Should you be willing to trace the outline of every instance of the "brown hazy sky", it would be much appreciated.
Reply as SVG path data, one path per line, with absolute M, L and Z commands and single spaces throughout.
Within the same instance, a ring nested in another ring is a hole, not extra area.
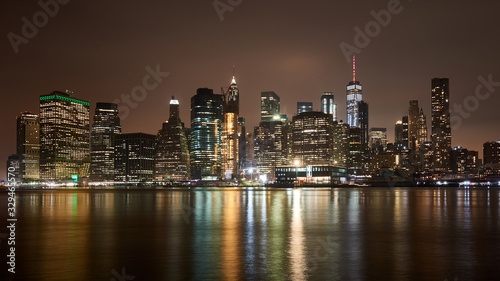
M 259 123 L 260 91 L 274 90 L 281 98 L 282 112 L 291 116 L 296 113 L 296 101 L 312 101 L 317 111 L 322 91 L 334 91 L 340 119 L 345 120 L 345 86 L 351 78 L 351 68 L 339 47 L 342 41 L 354 46 L 355 26 L 362 28 L 374 18 L 369 11 L 385 9 L 390 1 L 266 1 L 244 0 L 230 12 L 225 12 L 222 22 L 211 1 L 176 0 L 69 1 L 25 44 L 21 44 L 16 55 L 7 35 L 10 31 L 22 36 L 23 16 L 32 21 L 33 15 L 42 9 L 36 2 L 7 0 L 0 3 L 1 19 L 1 85 L 3 109 L 0 113 L 2 124 L 2 137 L 0 141 L 0 178 L 5 179 L 5 165 L 8 155 L 15 153 L 15 117 L 24 110 L 39 112 L 39 96 L 55 90 L 73 90 L 76 97 L 91 101 L 91 116 L 96 102 L 111 102 L 142 83 L 148 65 L 154 68 L 158 63 L 161 70 L 171 74 L 155 89 L 148 92 L 147 96 L 122 122 L 124 132 L 156 133 L 168 116 L 168 101 L 173 94 L 180 100 L 182 120 L 190 127 L 190 99 L 199 87 L 208 87 L 220 92 L 220 87 L 229 85 L 234 64 L 240 90 L 241 114 L 247 121 L 247 132 Z M 369 103 L 369 127 L 388 127 L 389 141 L 393 142 L 394 124 L 407 111 L 409 99 L 418 99 L 430 122 L 430 83 L 432 77 L 450 77 L 452 103 L 462 104 L 467 97 L 473 95 L 480 76 L 492 74 L 494 81 L 500 81 L 500 45 L 498 13 L 500 6 L 498 1 L 405 1 L 399 2 L 402 9 L 357 56 L 357 77 L 364 87 L 364 100 Z M 500 87 L 487 100 L 482 101 L 458 129 L 452 131 L 452 145 L 482 151 L 482 142 L 500 139 Z

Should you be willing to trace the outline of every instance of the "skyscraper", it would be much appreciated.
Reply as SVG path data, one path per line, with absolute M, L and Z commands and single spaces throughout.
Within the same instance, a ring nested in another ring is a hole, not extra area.
M 255 167 L 263 178 L 270 180 L 274 178 L 274 168 L 278 165 L 286 164 L 287 148 L 284 134 L 286 134 L 285 126 L 287 122 L 282 117 L 280 114 L 280 99 L 278 95 L 273 92 L 263 92 L 261 95 L 261 121 L 258 126 L 254 128 L 254 161 Z
M 127 134 L 119 134 L 115 135 L 115 181 L 124 182 L 132 182 L 136 183 L 145 182 L 152 182 L 154 179 L 154 170 L 155 150 L 156 136 L 154 135 L 142 133 L 129 133 Z
M 261 95 L 261 121 L 268 121 L 279 120 L 280 118 L 280 99 L 278 95 L 274 92 L 272 91 L 268 91 L 266 92 L 262 92 Z
M 409 130 L 408 126 L 409 120 L 407 113 L 406 115 L 402 117 L 402 129 L 403 135 L 402 142 L 403 146 L 405 149 L 409 147 Z
M 449 160 L 449 156 L 451 149 L 451 128 L 450 121 L 449 98 L 449 78 L 433 78 L 431 84 L 432 89 L 431 93 L 432 123 L 432 135 L 431 135 L 434 152 L 434 170 L 444 172 L 449 171 L 450 164 Z
M 368 108 L 368 104 L 363 101 L 360 101 L 359 104 L 359 123 L 358 123 L 361 130 L 361 143 L 367 146 L 368 145 L 369 137 L 369 129 Z
M 333 156 L 333 166 L 339 167 L 346 168 L 348 164 L 349 139 L 349 126 L 341 120 L 338 122 L 334 121 L 333 128 L 333 152 L 332 150 Z
M 500 140 L 496 141 L 493 141 L 484 143 L 483 146 L 483 150 L 484 164 L 496 164 L 500 163 Z
M 355 56 L 353 56 L 353 80 L 348 83 L 347 88 L 347 97 L 346 104 L 347 120 L 347 124 L 352 128 L 360 127 L 359 120 L 359 104 L 362 100 L 362 87 L 359 81 L 356 81 L 356 67 Z
M 304 112 L 312 112 L 313 110 L 313 103 L 311 102 L 297 102 L 297 115 L 298 115 Z
M 321 97 L 321 110 L 322 112 L 327 114 L 331 114 L 333 118 L 333 121 L 337 121 L 337 106 L 334 102 L 334 96 L 333 92 L 324 92 L 324 93 Z
M 292 126 L 293 133 L 292 156 L 292 162 L 299 161 L 301 166 L 314 165 L 330 165 L 333 161 L 333 121 L 330 115 L 322 112 L 305 112 L 293 117 Z
M 224 127 L 222 137 L 222 165 L 223 177 L 226 179 L 234 179 L 238 177 L 239 173 L 239 137 L 238 132 L 241 131 L 238 121 L 239 117 L 239 90 L 236 83 L 234 73 L 227 95 L 227 99 L 224 110 Z
M 40 158 L 40 129 L 39 116 L 30 112 L 23 112 L 17 118 L 17 154 L 20 158 L 20 180 L 26 182 L 39 180 L 40 178 L 39 174 Z
M 428 132 L 427 128 L 426 117 L 424 113 L 422 107 L 420 110 L 419 119 L 418 126 L 419 124 L 417 135 L 417 143 L 419 146 L 426 142 L 427 142 L 427 138 Z
M 395 125 L 395 139 L 394 141 L 396 146 L 402 145 L 403 143 L 403 124 L 402 120 L 398 120 Z
M 76 175 L 80 178 L 89 176 L 90 153 L 89 140 L 89 133 L 90 129 L 89 120 L 89 102 L 75 98 L 71 92 L 61 92 L 55 91 L 50 94 L 40 96 L 40 178 L 43 180 L 67 180 Z
M 420 125 L 419 120 L 419 109 L 418 100 L 410 100 L 409 104 L 408 115 L 408 140 L 409 148 L 415 151 L 417 150 L 418 133 Z
M 371 128 L 369 134 L 369 146 L 372 152 L 372 153 L 376 154 L 382 152 L 383 150 L 387 145 L 387 129 L 385 128 Z
M 155 163 L 155 181 L 159 182 L 172 181 L 185 181 L 190 179 L 190 162 L 187 138 L 185 132 L 184 123 L 181 122 L 179 112 L 179 101 L 172 96 L 170 103 L 170 113 L 169 118 L 158 132 L 157 137 Z
M 222 159 L 221 147 L 222 143 L 221 139 L 222 135 L 224 117 L 223 110 L 224 100 L 222 95 L 214 94 L 213 89 L 201 88 L 196 91 L 198 93 L 191 98 L 191 120 L 190 145 L 191 177 L 195 179 L 202 179 L 209 180 L 218 179 L 222 177 L 221 171 Z
M 109 181 L 114 180 L 114 161 L 115 139 L 115 135 L 121 134 L 121 129 L 119 113 L 117 104 L 111 103 L 97 103 L 95 111 L 94 120 L 92 127 L 91 140 L 91 152 L 90 175 L 92 180 Z

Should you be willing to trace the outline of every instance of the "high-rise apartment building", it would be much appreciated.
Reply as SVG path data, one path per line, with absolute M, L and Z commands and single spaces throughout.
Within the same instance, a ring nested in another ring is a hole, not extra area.
M 333 161 L 333 122 L 331 115 L 320 112 L 305 112 L 293 117 L 292 126 L 293 137 L 292 138 L 292 160 L 294 164 L 297 161 L 301 166 L 314 165 L 331 165 Z
M 448 172 L 450 166 L 449 157 L 451 149 L 451 133 L 449 100 L 450 94 L 449 78 L 433 78 L 431 84 L 431 93 L 432 131 L 431 136 L 434 152 L 434 171 Z
M 236 179 L 239 175 L 239 159 L 240 161 L 239 132 L 241 135 L 241 130 L 239 122 L 239 91 L 236 82 L 234 74 L 227 94 L 224 110 L 224 123 L 222 137 L 222 170 L 224 179 Z

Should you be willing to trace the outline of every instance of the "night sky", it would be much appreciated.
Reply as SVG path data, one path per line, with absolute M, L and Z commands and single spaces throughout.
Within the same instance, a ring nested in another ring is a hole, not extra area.
M 15 118 L 23 110 L 39 113 L 39 96 L 55 90 L 72 90 L 77 98 L 91 101 L 91 117 L 97 102 L 112 102 L 141 84 L 149 66 L 170 74 L 138 104 L 122 122 L 123 132 L 143 132 L 155 134 L 168 117 L 168 102 L 173 94 L 181 103 L 181 120 L 190 128 L 190 99 L 199 87 L 208 87 L 220 92 L 220 88 L 230 86 L 233 64 L 240 93 L 240 114 L 247 119 L 247 132 L 259 123 L 260 115 L 260 92 L 273 90 L 280 96 L 282 112 L 291 118 L 296 112 L 296 101 L 313 101 L 315 110 L 319 110 L 320 95 L 325 91 L 333 91 L 339 108 L 338 117 L 345 121 L 345 86 L 352 79 L 351 68 L 339 46 L 343 42 L 354 46 L 355 27 L 363 28 L 375 18 L 369 11 L 386 9 L 391 1 L 278 1 L 222 0 L 218 2 L 236 4 L 231 11 L 224 12 L 222 21 L 211 0 L 193 1 L 142 0 L 100 1 L 73 1 L 59 7 L 59 11 L 25 44 L 20 44 L 17 55 L 8 38 L 10 31 L 22 37 L 23 16 L 33 23 L 33 15 L 42 9 L 36 1 L 21 1 L 7 0 L 0 2 L 1 19 L 1 47 L 2 133 L 0 145 L 0 178 L 5 179 L 5 165 L 8 155 L 15 153 L 16 127 Z M 466 98 L 471 101 L 479 82 L 478 77 L 492 75 L 492 81 L 500 81 L 500 45 L 498 12 L 500 8 L 499 1 L 404 1 L 398 4 L 399 14 L 393 14 L 391 20 L 357 55 L 357 78 L 363 85 L 363 98 L 369 105 L 369 127 L 387 127 L 389 141 L 394 142 L 394 124 L 407 111 L 409 99 L 417 99 L 423 107 L 430 127 L 430 86 L 432 77 L 450 77 L 451 104 L 463 104 Z M 452 131 L 452 145 L 481 151 L 483 142 L 500 139 L 499 120 L 500 86 L 486 100 L 482 100 L 458 128 Z

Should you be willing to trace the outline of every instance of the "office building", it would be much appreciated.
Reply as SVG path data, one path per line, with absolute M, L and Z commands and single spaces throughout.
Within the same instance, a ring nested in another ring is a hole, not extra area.
M 349 126 L 341 120 L 338 122 L 333 122 L 333 147 L 332 154 L 333 166 L 339 167 L 346 168 L 348 164 L 349 138 Z
M 13 154 L 8 157 L 7 163 L 6 161 L 6 167 L 7 183 L 13 184 L 17 186 L 17 185 L 21 184 L 22 180 L 21 173 L 21 158 L 18 154 Z
M 311 102 L 297 102 L 297 115 L 298 115 L 304 112 L 312 112 L 313 110 L 313 103 Z
M 40 162 L 40 127 L 39 116 L 30 112 L 23 112 L 17 118 L 17 155 L 19 156 L 20 164 L 19 174 L 20 176 L 20 181 L 25 182 L 29 182 L 38 181 L 40 178 L 39 172 Z
M 496 141 L 493 141 L 484 143 L 483 146 L 483 163 L 486 164 L 499 164 L 500 162 L 500 140 Z
M 280 119 L 280 99 L 278 95 L 274 92 L 272 91 L 268 91 L 266 92 L 262 92 L 261 95 L 261 121 L 265 122 L 268 121 L 275 121 Z
M 356 80 L 356 63 L 355 56 L 353 56 L 353 80 L 349 82 L 346 88 L 347 90 L 346 108 L 347 118 L 347 123 L 350 128 L 355 128 L 360 127 L 359 120 L 359 104 L 362 100 L 362 86 L 359 81 Z
M 191 115 L 190 146 L 191 178 L 205 180 L 214 180 L 222 178 L 222 136 L 224 120 L 224 115 L 223 111 L 224 103 L 223 95 L 214 94 L 213 89 L 203 88 L 197 89 L 197 94 L 191 98 Z
M 333 119 L 333 121 L 337 121 L 337 106 L 334 102 L 334 96 L 333 92 L 324 92 L 324 93 L 321 97 L 321 112 L 332 115 Z
M 170 103 L 170 112 L 169 119 L 165 122 L 163 124 L 157 135 L 156 144 L 156 150 L 154 176 L 155 181 L 161 183 L 171 181 L 185 181 L 190 180 L 190 158 L 187 139 L 183 122 L 181 122 L 179 111 L 179 101 L 172 96 Z
M 114 165 L 115 137 L 117 134 L 121 134 L 121 127 L 119 113 L 117 104 L 111 103 L 97 103 L 96 106 L 92 128 L 91 137 L 91 150 L 90 154 L 91 158 L 90 169 L 90 176 L 93 181 L 114 181 Z
M 387 129 L 385 128 L 371 128 L 369 134 L 369 147 L 371 150 L 373 154 L 377 154 L 383 151 L 384 149 L 387 145 L 388 141 L 387 140 Z
M 129 133 L 127 134 L 119 134 L 115 135 L 115 181 L 119 182 L 134 183 L 152 183 L 154 179 L 154 170 L 155 150 L 156 136 L 154 135 L 142 133 Z
M 478 152 L 469 150 L 465 148 L 459 147 L 454 147 L 450 154 L 451 171 L 456 174 L 473 174 L 477 172 L 478 165 Z
M 55 91 L 50 94 L 40 96 L 40 176 L 41 180 L 71 180 L 75 178 L 83 178 L 89 176 L 90 157 L 90 145 L 89 102 L 75 98 L 71 92 L 61 92 Z

